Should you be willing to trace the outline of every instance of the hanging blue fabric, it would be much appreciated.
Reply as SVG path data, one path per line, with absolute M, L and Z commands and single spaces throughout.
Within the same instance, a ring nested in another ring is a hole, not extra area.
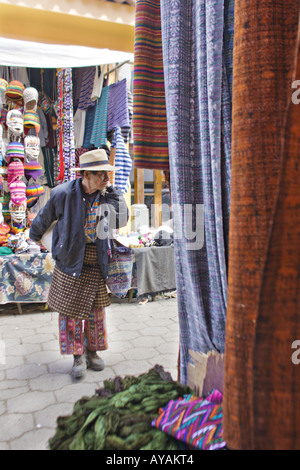
M 187 380 L 187 366 L 190 359 L 189 350 L 206 353 L 212 349 L 224 353 L 227 294 L 227 246 L 230 202 L 231 146 L 231 108 L 233 0 L 161 0 L 162 36 L 169 147 L 170 177 L 175 234 L 174 239 L 178 306 L 180 330 L 180 379 L 184 384 Z M 204 209 L 203 221 L 194 217 L 192 225 L 204 224 L 204 240 L 200 245 L 188 239 L 187 210 L 189 206 Z

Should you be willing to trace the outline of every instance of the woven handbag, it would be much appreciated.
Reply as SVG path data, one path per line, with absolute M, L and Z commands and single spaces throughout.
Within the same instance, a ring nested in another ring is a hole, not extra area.
M 126 295 L 131 286 L 133 265 L 134 255 L 132 249 L 125 246 L 113 238 L 111 241 L 111 254 L 108 261 L 108 276 L 106 282 L 109 291 L 117 297 L 122 298 L 126 297 Z

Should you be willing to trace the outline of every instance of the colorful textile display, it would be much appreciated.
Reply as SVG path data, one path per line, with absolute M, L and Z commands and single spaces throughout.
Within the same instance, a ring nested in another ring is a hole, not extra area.
M 222 411 L 222 394 L 216 390 L 206 398 L 201 398 L 191 395 L 186 395 L 182 398 L 176 400 L 172 400 L 164 407 L 159 410 L 159 417 L 152 421 L 152 425 L 182 442 L 186 443 L 189 447 L 201 450 L 214 450 L 223 449 L 227 446 L 223 438 Z
M 163 63 L 161 27 L 160 0 L 137 0 L 136 6 L 135 29 L 134 56 L 133 99 L 133 132 L 135 168 L 142 168 L 168 170 L 169 166 L 168 140 Z M 174 4 L 169 2 L 171 10 Z M 187 139 L 188 133 L 183 138 Z
M 114 136 L 111 148 L 115 148 L 115 159 L 114 164 L 118 170 L 115 175 L 114 185 L 124 193 L 126 192 L 129 186 L 129 178 L 132 166 L 132 160 L 130 155 L 125 144 L 122 136 L 120 127 L 117 127 L 114 132 Z
M 57 81 L 59 102 L 58 115 L 58 131 L 59 135 L 58 140 L 58 150 L 59 172 L 58 179 L 60 182 L 64 182 L 77 178 L 73 169 L 75 166 L 75 150 L 74 133 L 73 110 L 72 73 L 72 68 L 67 68 L 59 71 Z
M 298 25 L 299 5 L 290 0 L 273 1 L 269 0 L 240 0 L 235 3 L 234 53 L 233 74 L 232 172 L 229 252 L 228 303 L 227 310 L 223 409 L 224 421 L 224 437 L 230 449 L 254 449 L 299 448 L 300 443 L 298 402 L 299 386 L 299 371 L 292 361 L 292 344 L 294 339 L 299 339 L 298 309 L 299 233 L 299 168 L 299 111 L 291 107 L 287 129 L 285 153 L 282 160 L 282 146 L 288 105 L 292 106 L 295 54 Z
M 161 0 L 162 35 L 168 128 L 170 176 L 174 226 L 175 265 L 180 331 L 180 380 L 184 383 L 187 379 L 187 365 L 189 361 L 189 350 L 206 353 L 214 349 L 223 354 L 225 345 L 225 324 L 227 301 L 227 243 L 230 200 L 231 116 L 230 81 L 232 58 L 232 34 L 233 0 L 211 0 L 204 2 L 173 2 Z M 193 208 L 195 216 L 188 215 L 188 207 Z M 189 234 L 189 228 L 194 224 L 194 235 Z

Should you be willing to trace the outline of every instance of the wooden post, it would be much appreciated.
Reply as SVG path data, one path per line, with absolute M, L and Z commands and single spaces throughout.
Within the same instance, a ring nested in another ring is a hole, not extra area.
M 153 223 L 155 228 L 157 228 L 161 225 L 162 221 L 162 171 L 160 170 L 154 170 L 154 201 L 153 216 L 154 218 Z
M 144 204 L 144 170 L 139 168 L 135 168 L 134 171 L 134 203 L 137 204 Z

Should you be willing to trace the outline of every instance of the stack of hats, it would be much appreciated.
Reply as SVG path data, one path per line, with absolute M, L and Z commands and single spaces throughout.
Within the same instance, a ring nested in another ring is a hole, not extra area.
M 1 240 L 6 242 L 9 232 L 22 237 L 27 224 L 28 215 L 27 210 L 33 206 L 44 192 L 43 186 L 38 184 L 38 178 L 43 175 L 42 166 L 37 162 L 40 151 L 40 140 L 38 136 L 40 129 L 40 122 L 37 111 L 39 96 L 38 91 L 32 87 L 26 87 L 20 82 L 15 80 L 8 83 L 5 79 L 0 79 L 0 132 L 5 124 L 8 130 L 8 146 L 2 150 L 3 160 L 0 165 L 4 165 L 0 174 L 1 199 L 2 205 L 0 209 L 4 220 L 5 228 L 9 228 L 7 234 L 2 234 L 0 225 L 0 246 Z M 2 101 L 6 100 L 6 106 L 1 108 L 1 95 Z M 0 160 L 1 160 L 1 145 L 0 147 Z
M 6 156 L 8 166 L 7 169 L 7 180 L 10 193 L 9 210 L 11 221 L 11 227 L 13 232 L 16 227 L 17 232 L 25 229 L 24 223 L 26 216 L 26 207 L 27 203 L 26 192 L 26 185 L 22 179 L 24 176 L 24 166 L 25 156 L 24 147 L 21 142 L 12 142 L 8 144 Z

